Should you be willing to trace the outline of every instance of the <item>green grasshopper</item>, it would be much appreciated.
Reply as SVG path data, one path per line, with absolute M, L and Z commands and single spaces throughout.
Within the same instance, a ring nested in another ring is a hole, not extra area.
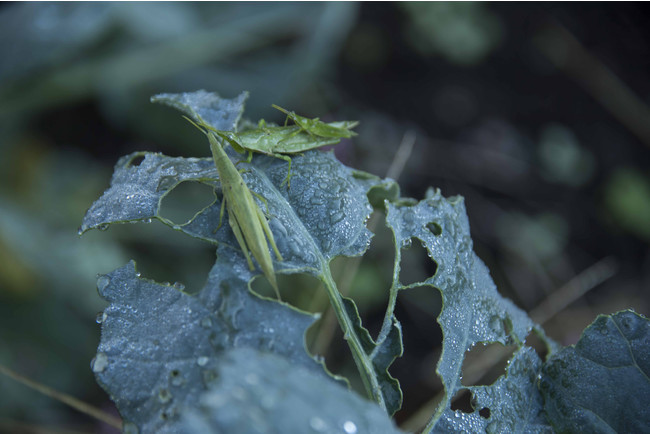
M 237 133 L 229 131 L 220 131 L 209 126 L 205 126 L 231 145 L 239 153 L 249 152 L 247 162 L 251 161 L 253 152 L 261 153 L 288 161 L 288 174 L 283 183 L 290 187 L 291 167 L 291 158 L 285 154 L 294 154 L 324 146 L 338 143 L 341 138 L 350 138 L 357 134 L 349 130 L 358 125 L 358 121 L 344 121 L 329 123 L 322 122 L 317 118 L 311 119 L 297 115 L 273 104 L 273 107 L 287 114 L 287 120 L 292 119 L 296 125 L 287 126 L 285 121 L 285 126 L 268 126 L 263 119 L 258 124 L 258 128 Z
M 274 289 L 278 298 L 280 297 L 272 261 L 267 242 L 268 240 L 279 261 L 283 260 L 274 240 L 266 218 L 253 198 L 253 194 L 245 183 L 239 171 L 228 157 L 218 140 L 213 128 L 201 120 L 197 124 L 188 118 L 185 118 L 189 121 L 208 137 L 212 154 L 222 187 L 223 199 L 220 214 L 220 225 L 224 212 L 224 205 L 228 212 L 229 224 L 246 258 L 250 269 L 254 271 L 254 266 L 249 254 L 249 250 L 260 266 L 262 270 Z
M 340 139 L 341 138 L 351 138 L 357 134 L 349 130 L 358 125 L 359 121 L 343 121 L 330 123 L 326 123 L 319 120 L 319 118 L 308 118 L 297 115 L 294 111 L 289 111 L 274 104 L 273 103 L 272 107 L 286 114 L 285 126 L 286 128 L 289 118 L 303 131 L 313 137 L 316 136 L 324 138 Z

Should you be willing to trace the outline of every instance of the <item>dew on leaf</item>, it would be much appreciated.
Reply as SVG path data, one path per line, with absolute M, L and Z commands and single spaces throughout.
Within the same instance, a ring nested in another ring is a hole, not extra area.
M 311 418 L 309 422 L 310 426 L 313 430 L 318 432 L 322 432 L 327 430 L 327 425 L 325 421 L 319 417 L 315 416 Z
M 210 328 L 212 325 L 212 321 L 210 318 L 210 317 L 205 316 L 207 317 L 202 318 L 200 322 L 201 327 L 206 328 Z
M 197 358 L 197 364 L 200 366 L 204 366 L 208 363 L 209 359 L 209 358 L 205 356 L 201 356 Z
M 344 421 L 343 427 L 344 431 L 348 434 L 355 434 L 357 431 L 357 427 L 355 423 L 351 421 L 346 421 L 345 423 Z
M 97 290 L 102 291 L 110 284 L 111 278 L 105 275 L 102 275 L 98 277 L 97 282 Z
M 493 315 L 489 320 L 488 324 L 491 330 L 498 335 L 502 335 L 504 331 L 502 319 L 497 315 Z
M 130 422 L 124 422 L 123 425 L 122 430 L 123 434 L 139 434 L 139 431 L 137 427 L 134 423 Z
M 237 386 L 232 389 L 231 393 L 232 397 L 239 401 L 244 401 L 248 398 L 248 394 L 246 390 L 244 388 L 240 387 Z
M 107 314 L 104 312 L 100 312 L 96 315 L 96 319 L 95 319 L 97 324 L 102 324 L 106 319 L 107 318 Z
M 250 373 L 245 376 L 245 381 L 250 385 L 255 385 L 259 384 L 259 377 L 254 373 Z
M 345 214 L 341 211 L 336 211 L 330 215 L 330 224 L 334 225 L 339 222 L 345 219 Z
M 98 353 L 97 353 L 96 357 L 91 361 L 91 367 L 92 371 L 96 373 L 100 373 L 103 372 L 108 364 L 108 358 L 106 354 L 102 352 Z

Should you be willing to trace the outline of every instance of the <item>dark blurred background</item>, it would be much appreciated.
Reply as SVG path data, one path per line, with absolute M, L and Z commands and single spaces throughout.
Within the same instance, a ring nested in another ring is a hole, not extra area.
M 95 291 L 95 278 L 135 258 L 142 274 L 159 281 L 182 281 L 189 291 L 199 291 L 214 260 L 214 249 L 160 225 L 127 225 L 78 237 L 76 232 L 85 211 L 108 185 L 113 166 L 120 156 L 140 149 L 182 156 L 209 156 L 204 141 L 175 111 L 148 103 L 151 94 L 208 89 L 230 98 L 249 89 L 246 117 L 283 123 L 283 116 L 269 106 L 274 103 L 323 120 L 359 119 L 358 136 L 334 148 L 344 164 L 382 176 L 399 177 L 403 195 L 421 199 L 429 186 L 440 188 L 445 196 L 464 195 L 476 253 L 486 262 L 501 293 L 541 322 L 550 337 L 565 345 L 575 343 L 581 332 L 597 315 L 631 307 L 647 316 L 650 312 L 650 27 L 642 4 L 586 3 L 360 3 L 4 3 L 0 10 L 0 364 L 113 413 L 113 406 L 95 382 L 89 366 L 100 337 L 95 315 L 105 306 Z M 406 403 L 396 419 L 408 430 L 419 427 L 441 385 L 434 372 L 442 333 L 435 322 L 440 305 L 438 292 L 425 287 L 401 295 L 396 311 L 404 327 L 405 355 L 391 370 L 402 381 Z M 109 428 L 0 376 L 0 431 L 43 429 L 112 432 Z M 370 331 L 376 331 L 382 318 L 392 259 L 389 234 L 379 221 L 370 253 L 359 263 L 334 261 L 342 285 L 359 304 Z M 324 333 L 315 328 L 311 335 L 312 350 L 324 354 L 332 370 L 343 373 L 350 371 L 346 350 L 337 332 Z M 163 214 L 183 222 L 210 199 L 208 191 L 189 187 L 165 200 Z M 418 282 L 433 273 L 433 264 L 416 242 L 404 264 L 404 280 Z M 298 305 L 322 311 L 318 293 L 311 289 Z

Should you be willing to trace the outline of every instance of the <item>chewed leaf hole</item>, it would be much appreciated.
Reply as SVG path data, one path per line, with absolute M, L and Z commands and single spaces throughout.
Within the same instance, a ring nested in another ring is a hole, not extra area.
M 139 166 L 145 159 L 145 156 L 143 155 L 138 155 L 136 156 L 128 162 L 128 167 L 135 167 Z
M 442 297 L 439 290 L 431 286 L 424 285 L 406 289 L 399 293 L 395 313 L 402 326 L 404 349 L 403 356 L 396 359 L 390 371 L 393 376 L 400 379 L 400 384 L 403 391 L 403 403 L 402 410 L 396 414 L 398 422 L 405 421 L 425 405 L 434 396 L 438 395 L 443 390 L 443 383 L 436 369 L 442 350 L 443 332 L 436 319 L 442 306 Z
M 540 337 L 535 329 L 534 329 L 529 332 L 524 344 L 534 349 L 541 360 L 546 361 L 547 355 L 548 357 L 549 351 L 547 345 L 543 341 L 541 337 Z
M 479 410 L 479 415 L 484 418 L 489 419 L 491 414 L 490 409 L 486 407 L 483 408 Z
M 453 396 L 451 403 L 451 410 L 455 411 L 459 410 L 465 413 L 473 413 L 474 409 L 471 402 L 472 400 L 472 396 L 471 392 L 467 389 L 461 389 Z
M 412 237 L 402 247 L 401 253 L 400 270 L 399 280 L 402 285 L 407 286 L 416 283 L 425 281 L 434 275 L 437 269 L 437 264 L 430 258 L 427 250 L 418 238 Z
M 516 346 L 505 346 L 499 343 L 495 343 L 484 345 L 479 343 L 465 353 L 462 369 L 462 384 L 466 386 L 489 385 L 494 383 L 500 376 L 504 374 L 509 360 L 516 349 Z
M 438 223 L 434 222 L 428 222 L 426 226 L 427 228 L 433 235 L 438 236 L 442 234 L 442 228 Z
M 213 188 L 205 184 L 194 181 L 186 181 L 180 183 L 163 198 L 160 211 L 161 216 L 178 224 L 182 224 L 191 220 L 195 214 L 215 201 Z

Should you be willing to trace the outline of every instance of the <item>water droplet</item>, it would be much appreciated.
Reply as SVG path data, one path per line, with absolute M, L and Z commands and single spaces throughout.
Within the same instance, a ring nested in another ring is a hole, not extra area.
M 200 366 L 204 366 L 208 363 L 209 359 L 208 357 L 204 356 L 199 356 L 197 360 L 197 364 Z
M 255 385 L 259 384 L 259 377 L 254 373 L 250 373 L 245 376 L 245 381 L 250 385 Z
M 504 330 L 503 329 L 503 322 L 499 316 L 495 315 L 493 315 L 489 320 L 488 324 L 491 330 L 498 335 L 502 335 Z
M 109 228 L 109 224 L 108 224 L 104 223 L 106 224 L 101 224 L 97 226 L 97 230 L 98 229 L 101 231 L 105 231 Z
M 271 394 L 264 394 L 260 399 L 260 406 L 265 410 L 271 410 L 276 406 L 277 400 L 275 396 Z
M 91 367 L 92 371 L 96 373 L 100 373 L 103 372 L 108 364 L 108 358 L 106 354 L 102 352 L 98 353 L 97 353 L 96 357 L 91 361 Z
M 335 211 L 330 217 L 330 224 L 334 225 L 335 224 L 341 221 L 345 218 L 345 214 L 341 211 Z
M 315 205 L 322 205 L 325 203 L 325 199 L 322 195 L 318 195 L 314 194 L 309 200 L 310 204 Z
M 123 428 L 123 434 L 139 434 L 139 431 L 137 427 L 134 423 L 130 422 L 124 422 L 123 425 L 122 430 Z
M 96 316 L 96 322 L 97 324 L 101 324 L 106 320 L 107 316 L 108 315 L 104 312 L 99 312 Z
M 204 403 L 208 406 L 212 408 L 218 408 L 226 405 L 229 401 L 228 397 L 223 394 L 219 393 L 208 393 L 204 399 Z
M 147 224 L 152 222 L 152 218 L 146 218 L 142 221 L 145 223 L 147 223 Z
M 231 394 L 234 399 L 241 401 L 245 401 L 248 397 L 248 393 L 244 388 L 237 386 L 231 390 Z
M 180 231 L 181 230 L 181 226 L 176 224 L 172 226 L 172 228 L 177 231 Z
M 84 232 L 82 226 L 79 226 L 77 232 L 80 237 L 83 233 Z
M 486 433 L 489 434 L 495 434 L 500 432 L 500 427 L 498 422 L 494 421 L 492 422 L 490 422 L 486 427 Z
M 158 397 L 159 401 L 164 404 L 170 401 L 172 397 L 172 396 L 171 392 L 167 389 L 163 388 L 159 390 Z
M 185 286 L 183 283 L 179 282 L 174 282 L 173 285 L 174 288 L 181 291 L 184 290 Z
M 102 275 L 98 277 L 97 282 L 97 288 L 100 292 L 104 290 L 110 283 L 111 279 L 106 275 Z
M 355 434 L 357 431 L 357 427 L 355 423 L 351 421 L 346 421 L 345 423 L 344 421 L 343 427 L 344 431 L 348 434 Z
M 140 273 L 139 271 L 135 273 L 136 278 L 137 277 L 140 277 L 141 275 L 141 271 Z
M 207 316 L 203 318 L 202 318 L 200 322 L 200 325 L 204 328 L 210 328 L 212 325 L 212 321 L 209 316 L 208 318 Z
M 204 370 L 202 373 L 204 383 L 208 386 L 213 382 L 217 380 L 218 376 L 218 375 L 215 371 L 211 370 L 207 369 L 209 370 Z
M 310 419 L 310 426 L 313 430 L 318 432 L 322 432 L 327 430 L 327 425 L 325 421 L 319 417 L 315 416 Z
M 458 410 L 457 409 L 454 413 L 454 417 L 459 418 L 461 417 L 460 411 Z

